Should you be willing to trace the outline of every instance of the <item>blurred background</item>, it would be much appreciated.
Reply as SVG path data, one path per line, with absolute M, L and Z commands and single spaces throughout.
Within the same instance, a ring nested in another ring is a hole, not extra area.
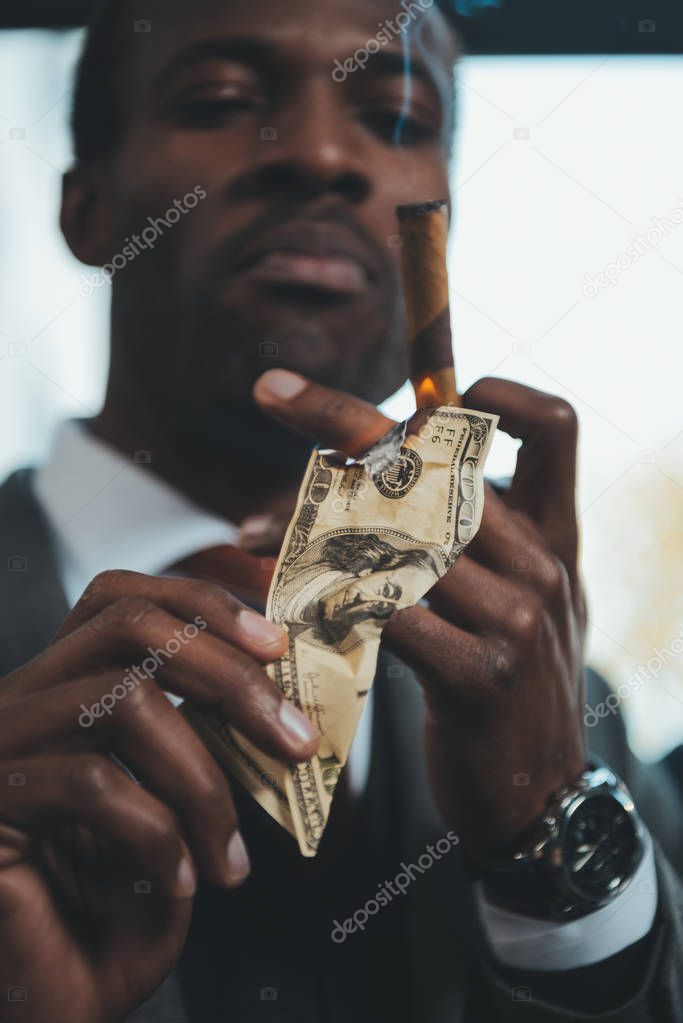
M 451 284 L 457 365 L 462 388 L 485 374 L 505 376 L 566 397 L 576 407 L 582 422 L 578 502 L 590 618 L 589 659 L 616 688 L 635 750 L 648 760 L 683 742 L 683 196 L 681 119 L 683 14 L 680 3 L 602 3 L 598 13 L 587 3 L 511 0 L 499 9 L 491 0 L 456 0 L 467 48 L 459 69 L 460 123 L 453 163 L 454 229 L 451 254 Z M 44 457 L 54 427 L 62 418 L 95 414 L 102 400 L 107 368 L 108 289 L 84 290 L 81 267 L 70 256 L 57 229 L 61 176 L 71 157 L 67 131 L 73 77 L 87 2 L 0 4 L 0 283 L 0 476 Z M 499 437 L 490 464 L 491 475 L 511 470 L 515 445 Z M 410 398 L 403 391 L 388 406 L 395 415 L 410 413 Z

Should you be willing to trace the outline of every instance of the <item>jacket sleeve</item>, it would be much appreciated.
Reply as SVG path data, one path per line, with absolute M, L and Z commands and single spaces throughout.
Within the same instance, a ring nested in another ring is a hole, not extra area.
M 558 972 L 509 970 L 490 959 L 482 965 L 475 998 L 486 1017 L 499 1023 L 514 1023 L 518 1020 L 563 1022 L 589 1020 L 599 1023 L 675 1023 L 683 1019 L 683 882 L 671 863 L 683 864 L 683 817 L 680 786 L 665 765 L 644 765 L 630 752 L 621 716 L 608 712 L 588 734 L 590 750 L 603 758 L 627 783 L 638 809 L 653 836 L 659 895 L 657 919 L 649 935 L 617 955 L 585 968 Z M 603 679 L 591 670 L 586 672 L 586 701 L 592 706 L 599 704 L 610 691 Z
M 483 964 L 476 996 L 477 1007 L 472 1006 L 472 1019 L 484 1018 L 501 1023 L 515 1023 L 522 1020 L 532 1023 L 565 1023 L 588 1020 L 598 1023 L 678 1023 L 683 1017 L 683 887 L 679 878 L 660 849 L 655 848 L 660 899 L 658 919 L 650 935 L 616 956 L 584 969 L 552 973 L 507 970 L 490 961 Z

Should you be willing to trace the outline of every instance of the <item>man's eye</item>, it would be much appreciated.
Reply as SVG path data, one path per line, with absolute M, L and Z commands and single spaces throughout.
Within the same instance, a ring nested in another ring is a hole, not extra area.
M 213 95 L 182 99 L 174 105 L 173 111 L 174 117 L 187 127 L 207 127 L 218 126 L 237 114 L 261 108 L 264 102 L 244 94 Z
M 438 129 L 432 121 L 401 110 L 373 109 L 361 112 L 361 119 L 366 126 L 381 139 L 391 144 L 407 146 L 414 146 L 433 141 L 438 137 Z

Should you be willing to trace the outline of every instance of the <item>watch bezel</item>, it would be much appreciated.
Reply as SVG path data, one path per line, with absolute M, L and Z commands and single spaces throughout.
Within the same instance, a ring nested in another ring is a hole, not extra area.
M 506 857 L 490 863 L 481 876 L 485 893 L 495 903 L 514 912 L 560 922 L 578 918 L 609 904 L 629 886 L 645 854 L 645 832 L 628 789 L 610 769 L 599 761 L 593 760 L 575 783 L 566 786 L 551 797 L 544 814 L 524 846 Z M 635 850 L 630 869 L 613 889 L 600 895 L 585 891 L 573 882 L 567 868 L 567 831 L 575 814 L 596 796 L 607 796 L 621 806 L 633 826 L 636 838 Z
M 644 856 L 643 826 L 636 812 L 633 800 L 627 789 L 608 768 L 601 766 L 583 776 L 580 785 L 559 800 L 555 812 L 557 828 L 550 844 L 554 847 L 548 850 L 544 858 L 555 878 L 555 884 L 565 896 L 574 897 L 577 903 L 598 907 L 610 903 L 628 887 Z M 607 891 L 600 895 L 593 894 L 578 884 L 572 876 L 570 863 L 567 855 L 568 833 L 577 814 L 596 798 L 608 798 L 623 809 L 633 831 L 635 842 L 635 850 L 624 876 Z

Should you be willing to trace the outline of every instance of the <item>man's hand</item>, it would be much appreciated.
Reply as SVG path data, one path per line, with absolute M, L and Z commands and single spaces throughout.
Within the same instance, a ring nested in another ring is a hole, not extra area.
M 541 815 L 550 794 L 580 774 L 585 766 L 584 730 L 581 716 L 585 606 L 577 569 L 577 530 L 574 493 L 577 422 L 573 409 L 565 401 L 515 383 L 488 377 L 475 384 L 464 397 L 465 408 L 498 413 L 501 429 L 522 441 L 511 489 L 501 493 L 488 486 L 480 532 L 460 559 L 428 594 L 428 605 L 399 611 L 386 625 L 382 642 L 414 668 L 424 687 L 428 708 L 426 742 L 434 794 L 447 826 L 455 828 L 471 858 L 484 864 L 487 858 L 518 840 Z M 369 404 L 275 369 L 256 383 L 255 397 L 263 408 L 283 423 L 322 443 L 358 456 L 394 424 Z
M 219 711 L 264 751 L 291 762 L 308 758 L 317 747 L 317 732 L 268 679 L 263 666 L 282 655 L 288 642 L 280 629 L 243 606 L 221 587 L 206 582 L 152 578 L 128 572 L 109 572 L 94 579 L 47 651 L 0 682 L 0 979 L 1 1019 L 41 1023 L 47 1019 L 84 1023 L 118 1022 L 158 987 L 181 953 L 189 923 L 197 871 L 218 887 L 241 884 L 250 866 L 239 832 L 231 793 L 225 776 L 185 720 L 163 694 L 166 689 L 204 708 Z M 156 670 L 150 648 L 158 653 Z

